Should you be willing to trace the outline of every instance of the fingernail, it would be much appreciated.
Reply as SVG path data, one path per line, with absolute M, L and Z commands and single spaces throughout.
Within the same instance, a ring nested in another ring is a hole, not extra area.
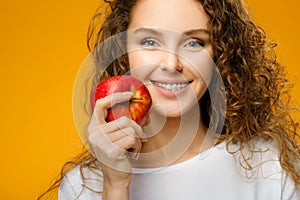
M 127 91 L 122 93 L 124 94 L 122 95 L 127 96 L 132 96 L 133 94 L 133 92 Z

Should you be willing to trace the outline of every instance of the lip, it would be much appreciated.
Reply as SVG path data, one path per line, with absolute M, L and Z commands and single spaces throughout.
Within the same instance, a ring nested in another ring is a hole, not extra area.
M 152 80 L 150 81 L 153 86 L 162 96 L 169 97 L 176 97 L 180 95 L 185 92 L 188 88 L 188 87 L 192 82 L 193 81 L 179 80 Z M 158 86 L 157 83 L 164 84 L 185 84 L 187 85 L 182 88 L 177 90 L 168 90 Z
M 169 80 L 165 79 L 167 80 L 151 80 L 149 81 L 158 83 L 167 84 L 179 84 L 188 83 L 186 82 L 190 83 L 193 81 L 183 80 L 179 79 L 181 80 Z

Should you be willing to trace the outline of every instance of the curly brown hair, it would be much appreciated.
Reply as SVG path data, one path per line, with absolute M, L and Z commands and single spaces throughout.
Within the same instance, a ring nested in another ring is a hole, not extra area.
M 281 166 L 294 181 L 298 187 L 300 183 L 300 170 L 298 164 L 300 160 L 300 148 L 296 141 L 299 136 L 299 124 L 294 121 L 291 114 L 294 109 L 289 107 L 290 99 L 289 89 L 292 87 L 287 81 L 285 68 L 277 62 L 276 55 L 274 51 L 275 43 L 269 42 L 263 29 L 255 24 L 247 11 L 246 6 L 241 0 L 221 0 L 219 1 L 202 1 L 203 6 L 207 13 L 211 19 L 211 34 L 214 53 L 214 60 L 221 74 L 225 86 L 227 103 L 226 120 L 223 131 L 222 139 L 227 141 L 227 145 L 231 142 L 239 142 L 241 152 L 244 145 L 250 146 L 249 141 L 256 136 L 260 136 L 266 139 L 270 139 L 275 140 L 278 145 L 279 159 Z M 252 166 L 249 165 L 246 167 L 251 170 Z
M 300 170 L 297 165 L 300 161 L 300 148 L 296 141 L 299 137 L 298 124 L 293 120 L 292 111 L 297 110 L 290 107 L 290 96 L 289 91 L 291 87 L 286 78 L 285 68 L 277 62 L 275 51 L 276 44 L 268 40 L 263 29 L 254 23 L 248 11 L 246 4 L 241 0 L 199 0 L 210 19 L 209 26 L 213 51 L 213 58 L 224 82 L 226 97 L 226 119 L 219 140 L 227 142 L 227 150 L 233 154 L 228 147 L 229 143 L 238 143 L 240 147 L 239 152 L 243 154 L 243 150 L 245 146 L 252 148 L 250 140 L 257 136 L 277 142 L 279 154 L 279 160 L 282 167 L 294 182 L 296 186 L 300 186 Z M 138 0 L 104 0 L 107 6 L 101 6 L 92 18 L 88 31 L 87 44 L 95 59 L 97 68 L 92 78 L 94 87 L 101 80 L 111 76 L 124 74 L 129 71 L 127 54 L 122 55 L 106 68 L 106 61 L 112 58 L 119 51 L 123 51 L 126 46 L 122 40 L 114 41 L 101 46 L 102 42 L 127 30 L 130 21 L 131 11 Z M 63 167 L 61 175 L 48 191 L 52 190 L 58 187 L 61 180 L 67 172 L 75 166 L 91 167 L 95 165 L 96 159 L 85 149 L 83 153 L 74 159 L 75 161 L 69 162 Z M 201 110 L 204 122 L 208 126 L 210 116 L 217 108 L 206 109 L 211 103 L 207 91 L 200 101 Z M 244 160 L 244 167 L 249 170 L 253 169 L 248 160 Z

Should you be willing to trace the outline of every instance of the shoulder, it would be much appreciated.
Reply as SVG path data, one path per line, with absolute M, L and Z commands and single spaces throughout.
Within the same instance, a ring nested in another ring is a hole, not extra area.
M 246 143 L 240 144 L 232 144 L 228 145 L 228 152 L 234 153 L 233 154 L 237 164 L 239 165 L 239 169 L 245 173 L 248 177 L 270 179 L 281 179 L 283 171 L 279 161 L 279 152 L 276 141 L 269 139 L 265 139 L 261 137 L 256 137 Z
M 59 188 L 59 198 L 60 200 L 75 199 L 84 199 L 92 197 L 101 197 L 103 179 L 101 171 L 93 167 L 89 168 L 81 166 L 76 166 L 71 170 L 64 176 Z
M 251 180 L 259 178 L 265 179 L 270 178 L 274 178 L 280 180 L 283 172 L 279 159 L 279 151 L 277 147 L 277 143 L 273 140 L 267 140 L 261 137 L 257 137 L 245 143 L 234 143 L 225 141 L 219 144 L 208 151 L 205 152 L 200 156 L 205 158 L 205 160 L 210 166 L 214 166 L 216 162 L 222 162 L 222 168 L 226 167 L 234 172 L 237 170 L 239 175 L 247 180 Z
M 229 145 L 228 151 L 232 152 L 236 151 L 234 155 L 239 170 L 241 175 L 248 178 L 248 180 L 258 182 L 260 187 L 272 186 L 276 186 L 281 193 L 283 199 L 287 199 L 283 197 L 289 196 L 292 197 L 296 195 L 299 199 L 299 192 L 296 188 L 294 183 L 285 170 L 284 170 L 280 161 L 280 151 L 278 145 L 276 141 L 271 139 L 265 139 L 261 137 L 257 137 L 249 141 L 248 145 L 243 146 L 241 151 L 236 150 L 240 149 L 240 144 L 233 145 Z
M 248 145 L 243 146 L 241 151 L 237 151 L 240 147 L 240 144 L 233 145 L 229 145 L 228 151 L 236 152 L 234 155 L 238 168 L 240 175 L 246 179 L 250 182 L 255 182 L 256 187 L 261 189 L 260 190 L 263 194 L 263 190 L 268 191 L 273 191 L 279 193 L 282 199 L 300 199 L 300 191 L 296 189 L 295 184 L 282 167 L 280 160 L 280 153 L 277 142 L 271 139 L 265 139 L 261 137 L 256 137 L 248 142 Z

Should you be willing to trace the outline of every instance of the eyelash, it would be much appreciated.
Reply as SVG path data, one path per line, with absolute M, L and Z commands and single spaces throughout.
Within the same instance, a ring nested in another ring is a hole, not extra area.
M 157 41 L 153 38 L 146 38 L 142 40 L 141 39 L 140 45 L 144 46 L 145 47 L 151 48 L 154 47 L 158 47 L 159 45 Z M 153 43 L 151 44 L 148 43 Z
M 198 44 L 198 46 L 204 47 L 205 45 L 203 41 L 199 39 L 193 38 L 191 40 L 190 38 L 184 46 L 185 47 L 186 47 L 192 43 L 194 43 Z M 196 47 L 194 46 L 188 46 L 194 48 Z
M 195 38 L 191 38 L 190 40 L 189 38 L 183 46 L 186 47 L 191 48 L 204 47 L 205 45 L 205 44 L 202 40 Z M 156 39 L 149 37 L 150 38 L 145 38 L 140 41 L 140 45 L 141 45 L 146 48 L 155 48 L 160 46 L 160 45 L 156 40 Z

